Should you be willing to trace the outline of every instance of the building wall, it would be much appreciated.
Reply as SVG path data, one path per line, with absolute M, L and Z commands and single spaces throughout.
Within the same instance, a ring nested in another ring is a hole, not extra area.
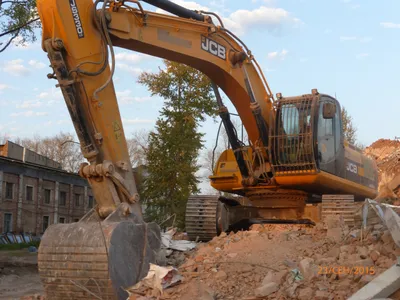
M 76 174 L 68 173 L 58 169 L 36 166 L 22 162 L 0 157 L 0 233 L 4 233 L 4 226 L 5 214 L 12 214 L 12 231 L 39 234 L 43 234 L 43 221 L 45 216 L 49 216 L 49 225 L 62 221 L 69 223 L 80 219 L 84 214 L 91 209 L 88 207 L 89 197 L 93 195 L 87 181 Z M 7 183 L 12 184 L 13 191 L 11 199 L 6 198 L 7 188 Z M 66 197 L 65 206 L 60 205 L 60 196 L 61 192 L 65 192 Z M 28 199 L 27 187 L 32 187 L 32 200 Z M 49 203 L 46 203 L 48 193 L 46 190 L 50 191 Z M 79 195 L 79 201 L 76 203 L 75 195 Z
M 37 199 L 38 197 L 37 193 L 38 191 L 38 178 L 26 177 L 26 175 L 23 179 L 22 196 L 21 226 L 25 232 L 34 233 L 36 230 Z M 32 200 L 30 200 L 26 197 L 28 196 L 27 191 L 27 187 L 32 187 Z
M 1 209 L 0 220 L 1 218 L 0 227 L 0 231 L 3 232 L 4 222 L 4 213 L 12 213 L 12 230 L 15 230 L 17 226 L 17 210 L 18 194 L 19 180 L 19 176 L 15 174 L 10 174 L 4 173 L 3 176 L 2 189 L 1 202 L 0 200 Z M 6 198 L 6 187 L 7 183 L 11 183 L 13 192 L 12 193 L 12 198 Z

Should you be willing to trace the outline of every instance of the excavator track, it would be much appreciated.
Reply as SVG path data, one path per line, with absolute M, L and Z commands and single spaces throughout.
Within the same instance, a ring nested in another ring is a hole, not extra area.
M 194 195 L 189 197 L 186 207 L 186 221 L 185 223 L 186 227 L 186 231 L 190 240 L 195 240 L 208 241 L 219 234 L 217 227 L 218 203 L 219 195 Z

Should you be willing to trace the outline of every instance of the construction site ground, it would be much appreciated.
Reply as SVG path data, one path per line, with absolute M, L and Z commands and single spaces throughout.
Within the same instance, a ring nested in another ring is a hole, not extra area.
M 166 289 L 160 299 L 199 299 L 203 300 L 224 299 L 346 299 L 376 276 L 385 271 L 395 263 L 400 250 L 396 248 L 391 236 L 384 226 L 378 224 L 370 228 L 361 241 L 361 231 L 357 229 L 348 229 L 336 219 L 329 222 L 312 227 L 304 225 L 255 225 L 248 231 L 220 235 L 207 243 L 199 243 L 196 248 L 190 252 L 175 252 L 169 260 L 178 267 L 179 273 L 185 278 L 177 285 Z M 0 299 L 30 299 L 42 299 L 43 292 L 38 273 L 32 259 L 33 255 L 16 257 L 7 260 L 14 263 L 3 263 L 0 281 Z M 156 299 L 154 290 L 148 289 L 142 291 L 141 295 L 132 295 L 130 299 L 134 300 Z M 400 299 L 400 296 L 393 295 L 391 299 Z M 8 256 L 1 253 L 2 261 Z
M 10 251 L 0 251 L 0 299 L 19 299 L 24 296 L 40 295 L 43 294 L 43 289 L 37 269 L 37 253 L 31 253 L 26 249 L 22 250 Z M 27 298 L 33 298 L 32 296 Z

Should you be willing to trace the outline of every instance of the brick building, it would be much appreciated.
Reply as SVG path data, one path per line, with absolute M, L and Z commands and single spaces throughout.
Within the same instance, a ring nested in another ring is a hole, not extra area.
M 42 234 L 50 224 L 59 223 L 68 223 L 77 221 L 92 208 L 95 202 L 92 192 L 86 180 L 82 178 L 77 174 L 67 172 L 61 169 L 60 164 L 25 148 L 8 141 L 5 145 L 0 145 L 0 233 L 8 232 Z

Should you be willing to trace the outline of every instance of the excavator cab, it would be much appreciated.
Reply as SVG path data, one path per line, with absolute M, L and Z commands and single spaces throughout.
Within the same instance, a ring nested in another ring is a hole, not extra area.
M 291 173 L 316 173 L 319 169 L 335 175 L 340 169 L 343 156 L 343 138 L 342 125 L 339 102 L 335 99 L 328 95 L 320 94 L 314 89 L 312 94 L 304 95 L 297 97 L 292 97 L 282 98 L 278 93 L 278 100 L 275 105 L 276 109 L 276 114 L 275 127 L 271 129 L 270 141 L 272 161 L 276 176 Z

